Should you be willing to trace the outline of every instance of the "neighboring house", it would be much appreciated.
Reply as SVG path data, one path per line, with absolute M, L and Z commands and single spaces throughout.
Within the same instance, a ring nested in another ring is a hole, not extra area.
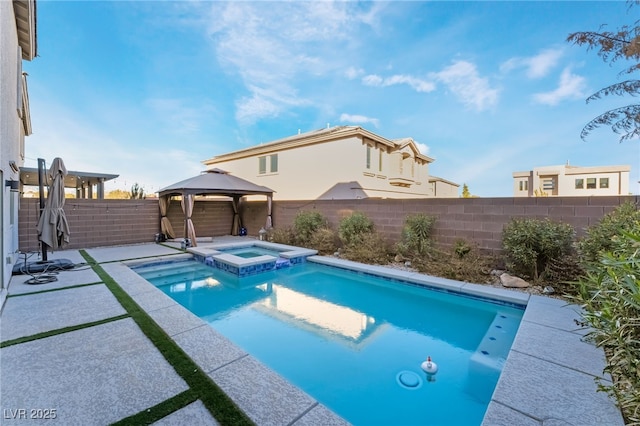
M 434 186 L 430 182 L 428 166 L 434 160 L 420 152 L 412 138 L 390 140 L 357 126 L 337 126 L 301 134 L 217 156 L 202 162 L 209 168 L 220 168 L 234 175 L 274 190 L 274 200 L 354 199 L 359 198 L 427 198 L 435 195 Z
M 538 167 L 530 171 L 513 173 L 514 197 L 557 196 L 594 196 L 629 195 L 630 165 L 583 167 L 568 165 Z
M 2 278 L 0 285 L 0 307 L 1 309 L 12 272 L 12 266 L 17 259 L 18 238 L 19 169 L 24 163 L 25 150 L 24 145 L 25 136 L 31 135 L 31 126 L 26 76 L 22 71 L 22 60 L 30 61 L 35 58 L 37 53 L 36 32 L 36 0 L 14 0 L 12 1 L 0 1 L 0 183 L 2 187 L 0 198 L 0 219 L 2 223 L 0 257 L 0 271 Z
M 459 189 L 460 185 L 442 178 L 434 176 L 430 176 L 428 180 L 430 189 L 430 196 L 438 198 L 455 198 L 459 197 Z

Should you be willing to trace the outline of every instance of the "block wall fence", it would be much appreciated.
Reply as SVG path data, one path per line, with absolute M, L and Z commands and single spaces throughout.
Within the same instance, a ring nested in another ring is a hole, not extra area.
M 502 228 L 513 218 L 529 217 L 564 222 L 573 226 L 578 236 L 582 236 L 587 228 L 597 223 L 606 214 L 625 202 L 630 202 L 640 207 L 640 196 L 608 196 L 601 197 L 482 198 L 428 199 L 397 200 L 387 199 L 293 201 L 273 201 L 273 221 L 275 229 L 291 226 L 298 212 L 314 210 L 324 215 L 335 230 L 342 218 L 356 211 L 364 213 L 374 221 L 377 231 L 391 243 L 399 240 L 405 217 L 410 214 L 423 213 L 436 216 L 435 239 L 440 246 L 447 247 L 462 239 L 475 244 L 484 251 L 496 253 L 501 250 Z M 160 232 L 158 199 L 136 200 L 111 200 L 67 199 L 64 208 L 71 231 L 70 242 L 65 248 L 74 249 L 153 242 L 155 234 Z M 192 218 L 198 237 L 212 237 L 230 234 L 233 212 L 230 201 L 201 200 L 195 203 Z M 19 209 L 19 243 L 21 252 L 38 251 L 39 246 L 36 227 L 39 215 L 38 199 L 22 198 Z M 266 220 L 267 201 L 246 201 L 241 204 L 240 211 L 243 223 L 251 236 L 256 236 Z M 178 237 L 184 236 L 184 218 L 179 201 L 173 200 L 169 206 L 167 215 Z

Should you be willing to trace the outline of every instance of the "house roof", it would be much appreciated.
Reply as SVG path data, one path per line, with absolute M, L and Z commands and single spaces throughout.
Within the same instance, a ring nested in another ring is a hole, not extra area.
M 36 0 L 13 0 L 14 13 L 15 15 L 18 38 L 18 43 L 22 50 L 22 59 L 30 61 L 37 56 L 36 5 Z
M 410 138 L 406 138 L 395 141 L 387 139 L 383 137 L 358 126 L 334 126 L 291 136 L 281 139 L 216 156 L 202 162 L 206 165 L 211 165 L 222 162 L 227 161 L 267 154 L 277 151 L 340 139 L 356 136 L 393 149 L 401 148 L 410 143 L 415 154 L 415 157 L 427 162 L 433 162 L 433 159 L 420 153 L 414 141 Z
M 64 180 L 65 188 L 80 188 L 84 185 L 96 185 L 103 182 L 117 178 L 120 175 L 114 174 L 109 174 L 85 172 L 73 171 L 69 170 Z M 26 186 L 39 186 L 38 168 L 20 167 L 20 182 Z M 42 184 L 48 185 L 47 181 Z M 45 170 L 45 176 L 47 174 Z
M 459 187 L 460 185 L 456 183 L 437 176 L 430 175 L 428 179 L 428 181 L 429 183 L 434 182 L 440 182 L 448 184 L 454 186 Z
M 219 195 L 223 196 L 246 195 L 271 195 L 274 191 L 269 188 L 258 185 L 238 177 L 232 175 L 220 169 L 213 169 L 163 188 L 158 191 L 160 197 L 167 195 L 181 195 L 185 194 L 200 195 Z

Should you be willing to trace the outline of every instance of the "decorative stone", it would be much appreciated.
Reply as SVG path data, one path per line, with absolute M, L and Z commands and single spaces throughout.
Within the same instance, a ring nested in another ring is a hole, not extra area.
M 409 261 L 405 261 L 404 264 L 405 267 L 409 267 L 411 266 L 411 262 Z
M 545 286 L 542 292 L 544 294 L 551 294 L 555 293 L 555 289 L 551 286 Z
M 394 257 L 394 261 L 400 263 L 404 261 L 404 257 L 400 254 L 396 254 L 395 259 Z
M 526 288 L 530 287 L 530 284 L 521 278 L 512 276 L 507 273 L 500 274 L 500 281 L 503 286 L 509 288 Z
M 494 269 L 492 271 L 491 269 L 490 275 L 494 276 L 499 277 L 506 272 L 504 270 Z

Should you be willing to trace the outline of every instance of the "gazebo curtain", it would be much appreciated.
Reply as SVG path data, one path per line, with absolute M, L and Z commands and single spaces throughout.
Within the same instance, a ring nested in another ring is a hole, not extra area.
M 267 212 L 266 229 L 270 229 L 273 225 L 272 220 L 272 196 L 268 194 L 267 199 Z
M 185 215 L 185 238 L 189 238 L 193 247 L 197 246 L 196 237 L 194 226 L 191 218 L 193 210 L 194 202 L 194 196 L 191 194 L 183 194 L 181 203 L 183 211 Z
M 167 216 L 167 213 L 170 202 L 170 195 L 159 197 L 159 205 L 161 217 L 161 223 L 160 221 L 161 228 L 161 232 L 165 235 L 171 238 L 175 238 L 175 234 L 171 224 Z
M 234 213 L 232 225 L 231 234 L 235 236 L 239 235 L 240 224 L 239 209 L 240 196 L 233 196 L 232 200 L 232 204 L 233 212 Z

